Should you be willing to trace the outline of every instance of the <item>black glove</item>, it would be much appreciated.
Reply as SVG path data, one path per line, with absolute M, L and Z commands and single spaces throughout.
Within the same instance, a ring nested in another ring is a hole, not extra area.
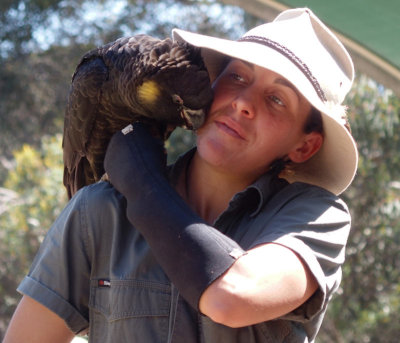
M 144 126 L 139 123 L 134 123 L 131 131 L 125 134 L 118 132 L 113 136 L 108 147 L 104 162 L 105 168 L 111 182 L 117 190 L 123 194 L 127 200 L 127 217 L 136 229 L 140 231 L 151 248 L 154 255 L 170 279 L 189 303 L 197 310 L 200 297 L 206 288 L 216 279 L 220 276 L 241 256 L 245 253 L 237 243 L 207 224 L 197 215 L 190 208 L 169 184 L 165 171 L 165 154 L 163 142 L 152 137 Z

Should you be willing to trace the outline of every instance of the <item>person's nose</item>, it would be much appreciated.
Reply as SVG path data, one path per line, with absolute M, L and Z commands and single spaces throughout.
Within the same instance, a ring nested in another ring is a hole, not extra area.
M 255 116 L 256 111 L 255 110 L 254 101 L 252 93 L 250 89 L 246 90 L 244 90 L 233 99 L 232 104 L 233 109 L 240 115 L 245 117 L 249 119 L 253 119 Z

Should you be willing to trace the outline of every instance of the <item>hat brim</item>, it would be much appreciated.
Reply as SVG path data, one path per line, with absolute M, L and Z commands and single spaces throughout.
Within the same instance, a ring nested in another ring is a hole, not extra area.
M 350 133 L 344 127 L 331 117 L 322 112 L 324 132 L 324 142 L 319 151 L 305 163 L 297 164 L 293 168 L 294 174 L 290 172 L 282 176 L 290 182 L 303 182 L 313 184 L 326 189 L 335 194 L 338 195 L 348 188 L 355 176 L 358 162 L 358 156 L 356 144 Z
M 177 29 L 172 32 L 174 40 L 186 42 L 201 49 L 203 58 L 206 65 L 212 81 L 219 75 L 225 65 L 227 57 L 240 59 L 273 71 L 281 75 L 294 85 L 303 96 L 322 114 L 324 131 L 324 142 L 321 148 L 311 159 L 304 163 L 295 165 L 294 172 L 283 176 L 290 182 L 300 181 L 316 185 L 326 189 L 337 195 L 343 192 L 351 183 L 355 175 L 358 162 L 358 154 L 356 144 L 348 130 L 344 127 L 340 112 L 342 108 L 332 108 L 319 97 L 310 81 L 306 76 L 291 60 L 272 48 L 253 42 L 233 41 L 199 34 Z
M 235 41 L 202 35 L 178 29 L 172 31 L 174 40 L 183 41 L 202 49 L 202 56 L 209 72 L 211 81 L 215 80 L 222 70 L 228 57 L 240 59 L 259 66 L 273 71 L 281 75 L 293 84 L 313 106 L 321 111 L 325 111 L 325 105 L 319 97 L 310 81 L 300 69 L 289 59 L 276 50 L 267 46 L 258 43 L 245 41 Z

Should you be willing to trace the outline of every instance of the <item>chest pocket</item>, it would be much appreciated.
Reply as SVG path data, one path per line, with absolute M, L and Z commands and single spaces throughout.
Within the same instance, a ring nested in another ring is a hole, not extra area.
M 90 305 L 90 318 L 89 341 L 94 342 L 167 342 L 168 338 L 169 317 L 171 305 L 171 292 L 170 285 L 154 282 L 135 280 L 114 280 L 103 282 L 94 279 L 91 286 Z

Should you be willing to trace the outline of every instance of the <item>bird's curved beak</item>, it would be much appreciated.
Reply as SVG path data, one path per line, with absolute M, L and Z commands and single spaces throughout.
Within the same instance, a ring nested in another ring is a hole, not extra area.
M 177 94 L 173 94 L 172 96 L 173 102 L 179 105 L 180 111 L 180 115 L 186 125 L 181 126 L 186 129 L 192 130 L 196 130 L 201 127 L 205 120 L 206 113 L 207 112 L 203 109 L 194 110 L 184 106 L 184 102 L 182 98 Z
M 184 127 L 185 129 L 196 130 L 201 127 L 205 120 L 206 113 L 203 109 L 195 110 L 190 109 L 184 106 L 182 106 L 182 110 L 181 110 L 180 114 L 185 123 Z

